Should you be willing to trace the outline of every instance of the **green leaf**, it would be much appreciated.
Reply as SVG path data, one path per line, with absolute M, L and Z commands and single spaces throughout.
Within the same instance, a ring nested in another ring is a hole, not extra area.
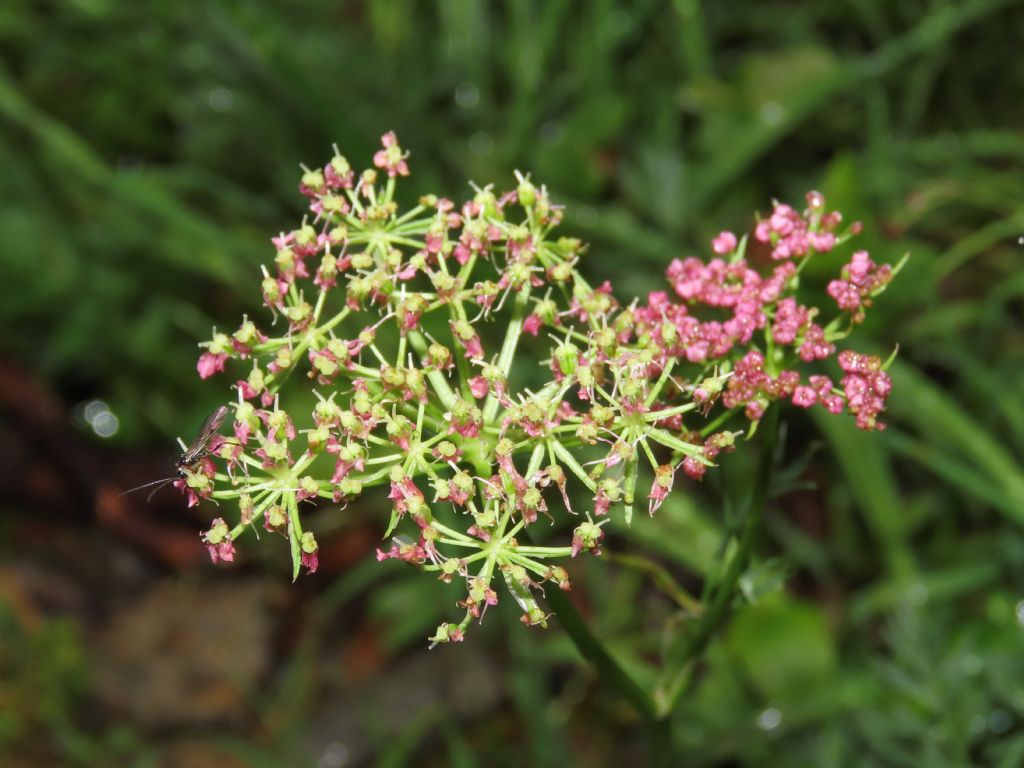
M 782 707 L 798 704 L 808 691 L 826 685 L 836 670 L 836 652 L 833 638 L 820 609 L 809 604 L 781 598 L 746 607 L 736 615 L 727 633 L 726 644 L 736 662 L 765 700 Z

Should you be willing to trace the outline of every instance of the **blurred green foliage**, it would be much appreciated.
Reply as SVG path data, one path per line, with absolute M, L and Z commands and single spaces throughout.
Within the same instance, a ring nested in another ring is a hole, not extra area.
M 379 0 L 202 3 L 8 0 L 0 10 L 0 318 L 7 329 L 1 347 L 71 402 L 101 396 L 121 416 L 123 446 L 197 422 L 223 392 L 194 377 L 195 341 L 257 306 L 257 265 L 270 259 L 269 234 L 292 225 L 303 204 L 295 190 L 299 163 L 320 164 L 335 141 L 349 157 L 366 157 L 383 131 L 393 128 L 413 154 L 410 195 L 430 190 L 458 197 L 466 179 L 508 185 L 515 167 L 532 173 L 568 205 L 567 229 L 591 241 L 588 275 L 612 279 L 621 298 L 656 289 L 668 260 L 704 246 L 720 228 L 744 229 L 772 197 L 797 202 L 812 187 L 866 227 L 861 242 L 879 260 L 913 257 L 861 332 L 862 346 L 884 354 L 900 344 L 888 431 L 863 436 L 845 422 L 790 414 L 790 454 L 818 441 L 797 478 L 815 483 L 766 519 L 762 556 L 743 582 L 750 603 L 713 646 L 674 725 L 691 765 L 1019 766 L 1024 760 L 1024 682 L 1020 598 L 1024 593 L 1024 246 L 1024 71 L 1016 52 L 1024 35 L 1024 7 L 1011 0 L 788 2 L 506 2 Z M 508 687 L 520 729 L 511 743 L 498 731 L 430 722 L 390 746 L 389 764 L 404 764 L 421 739 L 436 738 L 433 756 L 457 765 L 509 764 L 596 764 L 630 738 L 631 720 L 611 701 L 576 708 L 587 673 L 575 671 L 558 698 L 544 683 L 575 654 L 558 632 L 498 634 L 500 618 L 488 636 L 513 648 Z M 615 534 L 611 547 L 640 553 L 665 572 L 589 563 L 582 577 L 598 630 L 627 662 L 639 667 L 663 646 L 659 621 L 687 621 L 684 595 L 715 567 L 730 520 L 720 511 L 724 480 L 710 479 L 701 495 L 675 494 L 653 521 L 639 515 L 628 540 Z M 436 620 L 437 591 L 384 570 L 358 584 L 378 584 L 371 612 L 398 648 L 416 643 Z M 34 691 L 36 718 L 63 707 L 52 679 L 68 660 L 56 629 L 54 668 Z M 806 280 L 821 286 L 836 265 L 824 265 Z M 76 661 L 62 686 L 78 691 Z M 324 604 L 351 599 L 342 584 Z M 23 726 L 4 717 L 3 739 Z M 722 473 L 742 485 L 742 464 Z

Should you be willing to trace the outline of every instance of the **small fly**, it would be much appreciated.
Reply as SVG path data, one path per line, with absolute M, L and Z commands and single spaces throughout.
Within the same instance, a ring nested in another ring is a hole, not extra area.
M 122 493 L 122 496 L 147 488 L 155 486 L 147 497 L 147 502 L 152 498 L 154 494 L 167 484 L 186 477 L 189 473 L 193 471 L 198 462 L 209 454 L 209 444 L 213 437 L 217 435 L 229 412 L 229 408 L 222 405 L 209 415 L 200 428 L 192 443 L 186 447 L 182 444 L 184 450 L 174 463 L 175 472 L 173 476 L 161 479 L 132 488 Z

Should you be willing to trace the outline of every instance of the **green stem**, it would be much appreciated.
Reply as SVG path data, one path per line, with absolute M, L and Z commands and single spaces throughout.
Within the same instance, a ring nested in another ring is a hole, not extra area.
M 427 373 L 427 378 L 431 385 L 446 409 L 452 408 L 457 398 L 442 373 L 436 369 L 432 368 Z M 425 337 L 418 331 L 410 331 L 408 337 L 411 344 L 421 359 L 425 360 L 428 346 Z
M 547 589 L 546 594 L 547 600 L 567 634 L 583 657 L 593 665 L 601 679 L 614 687 L 628 700 L 646 720 L 655 720 L 658 714 L 653 701 L 644 690 L 612 655 L 603 642 L 596 636 L 565 593 L 557 589 Z
M 778 408 L 770 408 L 762 420 L 762 454 L 755 485 L 752 491 L 744 525 L 737 546 L 724 575 L 716 586 L 698 625 L 692 632 L 681 635 L 667 654 L 666 670 L 653 693 L 659 717 L 668 718 L 676 707 L 690 680 L 694 661 L 701 655 L 716 632 L 728 617 L 736 593 L 738 581 L 749 564 L 754 542 L 767 501 L 778 432 Z
M 499 355 L 498 366 L 507 380 L 522 330 L 531 290 L 528 281 L 520 290 L 516 297 L 511 319 L 507 328 L 502 348 Z M 488 423 L 493 422 L 499 406 L 498 400 L 492 395 L 488 395 L 484 405 L 483 414 L 484 421 Z

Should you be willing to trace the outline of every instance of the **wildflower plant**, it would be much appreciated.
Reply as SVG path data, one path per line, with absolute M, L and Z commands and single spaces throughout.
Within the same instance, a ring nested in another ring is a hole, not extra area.
M 604 524 L 617 513 L 628 523 L 638 503 L 652 516 L 683 476 L 699 481 L 720 456 L 750 436 L 775 400 L 852 415 L 860 429 L 878 430 L 891 384 L 882 359 L 838 347 L 897 271 L 856 250 L 816 305 L 801 303 L 797 295 L 802 270 L 813 260 L 827 259 L 859 231 L 812 192 L 803 211 L 778 203 L 747 237 L 723 232 L 712 242 L 713 258 L 674 260 L 667 269 L 668 288 L 623 303 L 608 282 L 592 285 L 577 270 L 588 251 L 583 242 L 555 234 L 564 214 L 545 189 L 521 174 L 510 192 L 478 187 L 462 204 L 431 195 L 404 211 L 395 196 L 398 181 L 410 173 L 407 154 L 389 132 L 369 169 L 357 173 L 338 150 L 324 168 L 304 171 L 299 187 L 311 211 L 298 228 L 274 238 L 274 264 L 263 268 L 261 288 L 270 323 L 243 322 L 233 333 L 213 333 L 197 363 L 203 379 L 225 371 L 233 360 L 233 436 L 213 438 L 210 456 L 190 467 L 179 484 L 192 505 L 205 498 L 238 504 L 230 524 L 219 517 L 203 536 L 213 561 L 231 561 L 238 538 L 262 527 L 289 542 L 295 574 L 318 569 L 318 542 L 302 523 L 318 501 L 346 505 L 376 486 L 386 487 L 391 509 L 378 559 L 399 559 L 441 580 L 465 585 L 458 620 L 440 624 L 431 642 L 460 641 L 469 625 L 506 594 L 519 605 L 525 625 L 545 625 L 544 590 L 571 588 L 563 560 L 601 551 Z M 527 534 L 529 527 L 556 517 L 572 519 L 572 536 L 555 546 L 536 545 Z M 289 390 L 310 387 L 316 400 L 311 412 L 293 413 Z M 516 355 L 528 345 L 544 368 L 526 371 Z

